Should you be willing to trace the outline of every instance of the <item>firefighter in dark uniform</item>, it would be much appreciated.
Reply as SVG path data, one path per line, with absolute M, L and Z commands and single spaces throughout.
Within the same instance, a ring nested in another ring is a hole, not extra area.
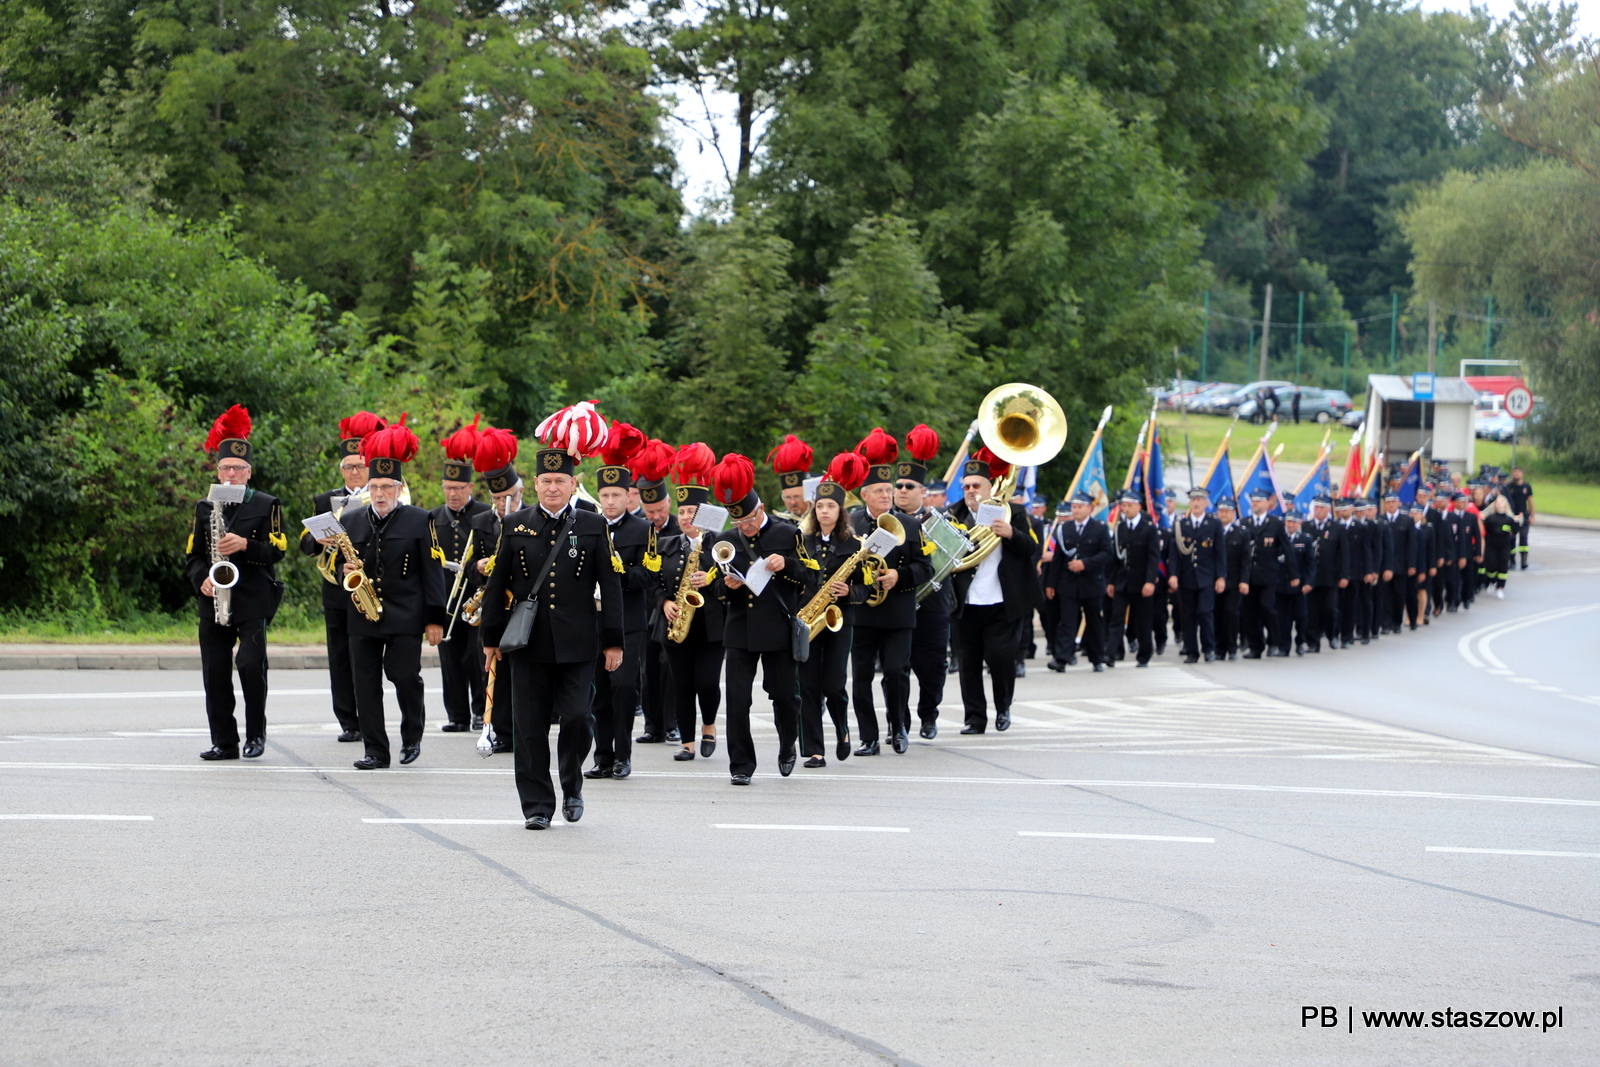
M 266 628 L 280 603 L 283 589 L 274 570 L 288 548 L 278 499 L 247 487 L 251 475 L 250 416 L 244 408 L 236 404 L 216 420 L 204 446 L 215 455 L 218 485 L 242 488 L 242 501 L 215 505 L 209 498 L 196 503 L 186 550 L 186 575 L 196 594 L 199 644 L 211 748 L 200 754 L 204 760 L 238 759 L 241 753 L 232 682 L 236 668 L 244 701 L 246 726 L 242 756 L 252 759 L 263 755 L 266 724 L 267 673 Z M 217 508 L 220 522 L 213 523 L 213 508 Z M 220 589 L 215 578 L 231 585 Z M 213 555 L 226 562 L 214 566 Z
M 337 741 L 354 742 L 361 739 L 356 707 L 347 628 L 350 598 L 339 580 L 342 562 L 330 539 L 325 543 L 315 540 L 308 530 L 302 532 L 299 542 L 301 554 L 319 559 L 319 572 L 322 577 L 321 592 L 331 696 L 334 715 L 341 728 Z M 352 498 L 358 498 L 358 507 L 365 500 L 361 493 L 367 482 L 367 464 L 360 451 L 361 441 L 368 434 L 387 427 L 387 420 L 371 412 L 362 411 L 341 420 L 338 469 L 344 484 L 341 488 L 318 494 L 314 497 L 312 514 L 340 513 Z
M 1349 583 L 1339 589 L 1339 635 L 1341 647 L 1348 648 L 1355 644 L 1359 611 L 1359 596 L 1369 563 L 1369 553 L 1366 538 L 1366 530 L 1355 516 L 1356 500 L 1342 496 L 1335 504 L 1335 522 L 1343 529 L 1348 551 L 1349 567 L 1348 571 Z
M 584 773 L 584 777 L 626 779 L 631 773 L 634 716 L 639 705 L 639 688 L 650 592 L 655 583 L 645 564 L 645 554 L 651 538 L 651 523 L 628 510 L 629 491 L 633 486 L 632 473 L 615 444 L 621 429 L 634 429 L 621 422 L 611 428 L 611 438 L 603 455 L 607 464 L 597 469 L 597 496 L 611 539 L 613 558 L 620 562 L 624 640 L 622 664 L 613 672 L 597 666 L 592 704 L 595 765 Z M 659 567 L 659 552 L 652 561 Z
M 527 830 L 547 830 L 557 807 L 550 771 L 549 733 L 552 719 L 560 723 L 557 751 L 563 818 L 576 823 L 584 812 L 582 767 L 592 741 L 590 700 L 597 665 L 611 672 L 622 666 L 624 640 L 621 574 L 615 567 L 606 521 L 596 512 L 576 507 L 575 456 L 562 448 L 543 448 L 534 454 L 536 504 L 508 516 L 484 597 L 482 632 L 486 666 L 502 663 L 502 642 L 514 618 L 520 627 L 532 612 L 525 645 L 504 650 L 504 665 L 510 669 L 513 704 L 514 761 L 516 786 Z
M 725 455 L 712 472 L 713 494 L 727 509 L 734 527 L 711 538 L 713 554 L 722 542 L 733 546 L 729 565 L 720 567 L 710 590 L 726 607 L 723 639 L 726 669 L 727 736 L 732 784 L 747 787 L 757 767 L 757 755 L 749 726 L 756 668 L 762 671 L 764 689 L 771 702 L 779 740 L 778 769 L 785 778 L 794 770 L 799 722 L 799 685 L 794 650 L 794 618 L 805 581 L 796 526 L 770 517 L 754 488 L 754 469 L 749 459 L 736 453 Z M 741 579 L 759 559 L 770 577 L 757 594 Z
M 1518 519 L 1517 545 L 1514 551 L 1514 561 L 1522 571 L 1528 569 L 1528 540 L 1530 529 L 1534 522 L 1533 487 L 1524 480 L 1524 471 L 1520 468 L 1513 468 L 1510 479 L 1500 490 L 1508 502 L 1514 517 Z
M 1205 489 L 1196 487 L 1189 492 L 1189 511 L 1175 520 L 1170 531 L 1167 562 L 1169 592 L 1178 593 L 1185 663 L 1196 663 L 1203 657 L 1209 663 L 1216 659 L 1214 624 L 1214 599 L 1224 591 L 1227 577 L 1227 564 L 1220 521 L 1206 511 L 1209 495 Z
M 904 541 L 883 557 L 884 566 L 872 569 L 877 590 L 855 609 L 852 651 L 852 694 L 859 735 L 858 756 L 874 756 L 880 753 L 880 732 L 871 685 L 876 670 L 881 668 L 887 738 L 896 753 L 904 754 L 909 746 L 911 653 L 917 613 L 916 588 L 933 576 L 927 557 L 932 548 L 923 541 L 920 523 L 909 515 L 892 513 L 899 442 L 878 427 L 855 450 L 868 459 L 867 474 L 857 493 L 865 505 L 850 518 L 856 534 L 864 539 L 876 529 L 879 516 L 890 515 L 903 526 Z
M 930 591 L 918 604 L 912 640 L 911 667 L 918 689 L 917 711 L 920 737 L 930 741 L 937 736 L 939 707 L 942 702 L 947 674 L 950 638 L 950 617 L 954 604 L 954 586 L 947 576 L 937 590 Z M 925 525 L 936 510 L 928 505 L 929 462 L 939 453 L 938 434 L 925 424 L 917 424 L 905 437 L 906 452 L 910 457 L 897 459 L 894 500 L 896 511 Z
M 460 603 L 471 586 L 468 580 L 477 554 L 471 521 L 490 512 L 489 506 L 473 498 L 473 458 L 479 438 L 476 416 L 472 425 L 464 426 L 440 442 L 446 453 L 441 482 L 445 503 L 429 512 L 444 555 L 444 583 L 447 590 L 457 587 L 457 577 L 461 576 L 457 600 L 450 607 Z M 469 732 L 474 721 L 482 723 L 485 700 L 485 681 L 481 648 L 473 628 L 457 621 L 452 628 L 447 613 L 446 624 L 448 636 L 439 647 L 444 704 L 448 721 L 441 725 L 441 732 Z M 469 546 L 474 548 L 470 558 L 467 554 Z
M 383 609 L 378 620 L 369 619 L 353 601 L 349 606 L 349 628 L 357 707 L 365 753 L 353 766 L 363 770 L 388 768 L 391 755 L 385 720 L 383 684 L 385 676 L 394 685 L 401 714 L 401 765 L 417 760 L 425 725 L 424 686 L 421 673 L 421 645 L 424 638 L 432 647 L 440 644 L 446 619 L 443 556 L 429 512 L 398 501 L 406 463 L 415 456 L 420 442 L 402 423 L 376 432 L 365 439 L 361 449 L 368 462 L 369 504 L 341 520 Z M 356 571 L 358 563 L 345 561 L 345 574 Z
M 1339 648 L 1339 594 L 1349 583 L 1350 566 L 1349 547 L 1344 527 L 1331 517 L 1331 497 L 1319 494 L 1313 500 L 1313 517 L 1304 530 L 1315 540 L 1315 570 L 1309 608 L 1311 640 L 1308 646 L 1308 652 L 1320 653 L 1322 639 L 1326 638 L 1331 649 Z
M 1406 608 L 1410 630 L 1417 630 L 1420 618 L 1422 625 L 1429 625 L 1428 599 L 1431 588 L 1431 577 L 1435 569 L 1434 530 L 1426 521 L 1427 509 L 1419 492 L 1417 500 L 1408 509 L 1411 526 L 1408 550 L 1408 576 L 1410 591 Z
M 1401 507 L 1398 491 L 1387 491 L 1383 498 L 1383 514 L 1377 521 L 1385 534 L 1385 557 L 1389 562 L 1388 568 L 1380 575 L 1381 587 L 1377 595 L 1380 632 L 1399 634 L 1402 630 L 1406 619 L 1408 597 L 1414 599 L 1412 584 L 1415 574 L 1408 574 L 1412 521 Z
M 1161 539 L 1155 523 L 1143 515 L 1140 494 L 1130 489 L 1118 491 L 1116 519 L 1111 528 L 1110 538 L 1114 559 L 1107 589 L 1111 604 L 1108 644 L 1113 661 L 1121 659 L 1128 639 L 1136 645 L 1136 666 L 1147 667 L 1154 651 L 1153 618 L 1157 590 L 1163 586 L 1161 571 Z
M 1287 553 L 1294 558 L 1294 571 L 1285 566 L 1279 570 L 1277 589 L 1278 598 L 1274 644 L 1282 656 L 1288 656 L 1291 644 L 1296 655 L 1303 655 L 1309 640 L 1308 601 L 1315 570 L 1315 540 L 1304 531 L 1301 516 L 1292 507 L 1286 510 L 1283 520 Z M 1291 572 L 1298 577 L 1291 580 Z
M 1458 519 L 1457 562 L 1459 604 L 1465 610 L 1469 609 L 1474 599 L 1478 582 L 1476 566 L 1482 555 L 1482 534 L 1478 515 L 1469 509 L 1470 497 L 1464 491 L 1458 490 L 1453 494 L 1452 509 Z
M 1286 655 L 1278 639 L 1279 631 L 1276 618 L 1280 595 L 1281 577 L 1286 574 L 1289 587 L 1297 594 L 1300 581 L 1298 561 L 1290 550 L 1283 520 L 1269 513 L 1274 495 L 1264 487 L 1257 487 L 1249 495 L 1252 514 L 1244 523 L 1252 538 L 1251 564 L 1248 576 L 1249 593 L 1245 595 L 1241 621 L 1248 649 L 1243 656 L 1250 659 Z
M 1244 598 L 1249 588 L 1249 579 L 1252 566 L 1253 539 L 1250 531 L 1238 521 L 1236 505 L 1230 497 L 1218 499 L 1216 506 L 1217 518 L 1222 527 L 1222 542 L 1226 559 L 1226 585 L 1216 604 L 1217 656 L 1229 660 L 1238 660 L 1241 643 L 1241 617 Z
M 1356 521 L 1362 529 L 1367 548 L 1366 568 L 1358 598 L 1357 638 L 1363 645 L 1381 636 L 1383 625 L 1383 602 L 1387 588 L 1386 573 L 1392 573 L 1392 551 L 1388 529 L 1377 520 L 1377 500 L 1370 498 L 1358 499 Z
M 1052 557 L 1043 574 L 1044 596 L 1060 606 L 1056 628 L 1056 642 L 1047 665 L 1058 673 L 1076 662 L 1076 644 L 1081 620 L 1084 651 L 1096 672 L 1103 671 L 1109 659 L 1104 638 L 1104 599 L 1108 570 L 1115 559 L 1106 524 L 1093 517 L 1093 496 L 1081 491 L 1072 494 L 1070 518 L 1055 527 Z

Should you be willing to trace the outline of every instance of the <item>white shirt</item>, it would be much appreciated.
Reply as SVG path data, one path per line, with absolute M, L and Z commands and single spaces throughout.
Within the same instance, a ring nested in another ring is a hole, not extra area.
M 1000 558 L 1003 546 L 997 548 L 974 570 L 972 580 L 969 586 L 966 601 L 968 605 L 980 606 L 998 604 L 1005 600 L 998 577 Z

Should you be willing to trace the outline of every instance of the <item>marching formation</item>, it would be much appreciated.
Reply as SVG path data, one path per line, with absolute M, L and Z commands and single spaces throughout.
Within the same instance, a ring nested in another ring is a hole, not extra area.
M 1179 644 L 1185 662 L 1308 654 L 1366 643 L 1468 607 L 1483 587 L 1503 588 L 1529 501 L 1420 486 L 1406 509 L 1397 490 L 1363 499 L 1317 497 L 1308 517 L 1257 487 L 1242 519 L 1233 500 L 1195 489 L 1181 515 L 1174 495 L 1122 490 L 1104 521 L 1090 492 L 1075 490 L 1048 524 L 1017 492 L 1020 470 L 1053 460 L 1067 436 L 1062 410 L 1042 389 L 1010 384 L 992 391 L 942 479 L 934 471 L 941 440 L 924 424 L 898 438 L 880 429 L 824 464 L 792 433 L 767 456 L 781 490 L 781 508 L 761 499 L 752 460 L 694 443 L 675 448 L 580 402 L 552 415 L 535 431 L 541 444 L 520 471 L 518 438 L 474 421 L 443 438 L 442 505 L 429 511 L 409 504 L 419 440 L 411 428 L 362 411 L 339 424 L 339 488 L 316 496 L 298 545 L 321 573 L 332 704 L 341 742 L 362 743 L 358 770 L 391 766 L 383 680 L 393 683 L 400 711 L 400 765 L 419 760 L 426 724 L 421 645 L 439 646 L 446 733 L 474 733 L 482 755 L 511 754 L 525 825 L 543 830 L 559 810 L 569 822 L 582 817 L 585 780 L 629 778 L 636 745 L 668 744 L 679 762 L 712 757 L 725 745 L 731 783 L 748 787 L 759 763 L 750 720 L 757 675 L 774 713 L 779 774 L 909 749 L 914 679 L 917 735 L 936 739 L 947 675 L 958 674 L 965 735 L 1009 728 L 1012 697 L 1040 617 L 1052 671 L 1086 660 L 1099 672 L 1131 656 L 1139 668 Z M 266 628 L 283 593 L 274 569 L 288 549 L 280 501 L 250 488 L 250 416 L 237 405 L 218 419 L 205 447 L 216 455 L 217 484 L 196 507 L 187 553 L 197 603 L 212 760 L 260 757 L 266 738 Z M 239 670 L 246 732 L 240 745 L 229 660 Z M 587 489 L 577 469 L 590 456 L 601 460 Z M 557 782 L 550 777 L 550 729 L 556 727 Z

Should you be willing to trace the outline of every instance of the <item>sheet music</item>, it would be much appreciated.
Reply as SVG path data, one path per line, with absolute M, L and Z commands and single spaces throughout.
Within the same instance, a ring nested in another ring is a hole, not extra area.
M 769 570 L 766 557 L 761 557 L 747 567 L 744 573 L 744 582 L 750 589 L 753 595 L 759 596 L 771 580 L 771 571 Z
M 241 503 L 244 499 L 247 487 L 241 485 L 231 485 L 218 483 L 210 486 L 207 499 L 214 504 L 224 505 Z
M 978 508 L 976 516 L 976 525 L 980 527 L 987 527 L 998 519 L 1009 519 L 1009 508 L 1004 505 L 985 503 L 981 503 Z
M 692 525 L 698 529 L 714 533 L 723 531 L 726 527 L 728 518 L 728 510 L 721 506 L 709 503 L 698 505 Z
M 875 529 L 866 539 L 865 546 L 869 552 L 875 555 L 886 557 L 897 545 L 894 536 L 884 529 Z
M 303 525 L 312 535 L 313 539 L 318 540 L 336 536 L 344 532 L 342 524 L 335 519 L 332 512 L 325 512 L 310 517 L 304 520 Z
M 802 483 L 804 494 L 804 498 L 809 501 L 815 501 L 817 498 L 817 490 L 824 478 L 823 476 L 806 477 Z

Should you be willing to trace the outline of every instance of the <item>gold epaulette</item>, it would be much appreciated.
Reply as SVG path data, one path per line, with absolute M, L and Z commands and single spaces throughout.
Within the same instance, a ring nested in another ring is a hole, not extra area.
M 281 507 L 275 504 L 271 512 L 271 529 L 268 536 L 270 543 L 280 551 L 287 551 L 288 540 L 281 528 Z

